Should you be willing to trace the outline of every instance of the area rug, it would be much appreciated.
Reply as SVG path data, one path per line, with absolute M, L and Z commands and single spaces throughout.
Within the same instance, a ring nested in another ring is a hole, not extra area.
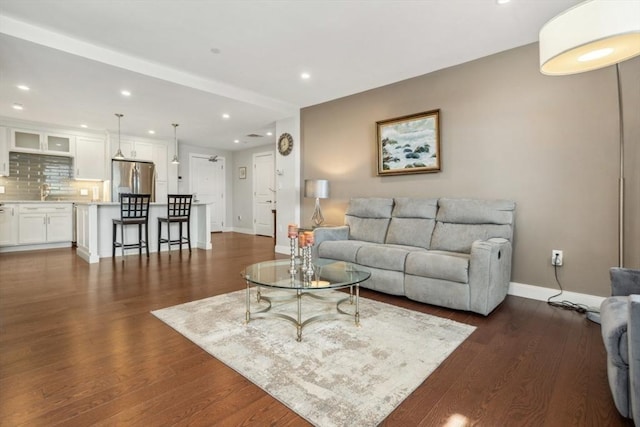
M 245 290 L 230 293 L 154 311 L 154 315 L 209 353 L 248 379 L 311 423 L 317 426 L 377 426 L 442 363 L 474 330 L 472 326 L 366 299 L 360 297 L 360 327 L 350 318 L 314 322 L 304 327 L 302 341 L 296 341 L 296 328 L 292 323 L 279 319 L 254 319 L 245 325 Z M 303 319 L 316 314 L 335 312 L 335 305 L 305 297 L 303 301 Z M 274 303 L 272 310 L 295 316 L 296 303 Z M 275 296 L 284 291 L 271 292 L 262 290 L 264 295 Z M 258 307 L 252 293 L 252 311 Z M 345 296 L 333 291 L 327 295 Z M 353 308 L 347 302 L 346 310 Z

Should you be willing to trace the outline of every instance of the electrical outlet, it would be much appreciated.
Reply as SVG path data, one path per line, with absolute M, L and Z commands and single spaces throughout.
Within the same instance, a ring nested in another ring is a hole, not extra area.
M 554 266 L 562 266 L 563 264 L 563 251 L 561 250 L 552 250 L 551 264 Z
M 80 189 L 80 195 L 85 196 L 86 196 L 90 193 L 88 193 L 88 189 Z
M 5 186 L 0 186 L 0 194 L 4 194 L 5 192 Z

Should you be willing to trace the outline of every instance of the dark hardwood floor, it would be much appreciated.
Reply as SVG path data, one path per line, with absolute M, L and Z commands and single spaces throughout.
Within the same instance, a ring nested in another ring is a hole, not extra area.
M 4 426 L 101 425 L 217 425 L 296 426 L 308 424 L 279 402 L 151 315 L 149 311 L 244 288 L 239 272 L 246 264 L 283 256 L 274 254 L 272 239 L 233 233 L 213 234 L 213 250 L 187 252 L 139 257 L 135 254 L 90 265 L 77 258 L 73 249 L 0 254 L 0 424 Z M 606 379 L 605 354 L 598 327 L 578 314 L 549 307 L 544 303 L 511 296 L 488 317 L 438 308 L 363 289 L 365 297 L 475 325 L 477 330 L 411 395 L 382 423 L 386 426 L 632 426 L 631 422 L 620 417 L 613 404 Z

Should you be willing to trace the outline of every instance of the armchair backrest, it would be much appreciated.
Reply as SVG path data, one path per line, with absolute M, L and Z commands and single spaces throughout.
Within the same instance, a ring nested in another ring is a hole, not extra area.
M 632 269 L 628 268 L 614 267 L 610 269 L 610 276 L 611 280 L 612 296 L 627 296 L 633 294 L 640 294 L 640 270 Z

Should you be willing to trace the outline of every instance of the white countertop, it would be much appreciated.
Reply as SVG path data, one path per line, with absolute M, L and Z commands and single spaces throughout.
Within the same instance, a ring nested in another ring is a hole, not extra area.
M 4 203 L 5 204 L 72 204 L 77 203 L 79 202 L 69 201 L 64 201 L 48 200 L 44 201 L 34 200 L 2 200 L 1 202 L 0 200 L 0 205 Z
M 87 205 L 110 206 L 118 206 L 120 202 L 95 202 L 73 201 L 63 201 L 47 200 L 43 201 L 35 200 L 0 200 L 0 205 L 5 204 L 64 204 Z M 168 204 L 165 202 L 151 202 L 150 205 L 166 206 Z M 197 202 L 194 202 L 191 204 L 195 206 L 209 204 L 211 203 Z

